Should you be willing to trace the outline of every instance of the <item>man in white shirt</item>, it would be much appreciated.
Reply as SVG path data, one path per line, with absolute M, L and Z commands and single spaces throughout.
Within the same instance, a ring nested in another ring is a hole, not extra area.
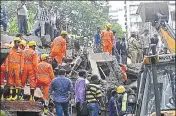
M 20 7 L 17 8 L 18 23 L 18 32 L 26 35 L 27 33 L 28 25 L 27 21 L 28 17 L 28 11 L 26 7 L 26 3 L 23 1 L 21 1 L 21 3 Z
M 141 37 L 143 49 L 143 55 L 148 55 L 149 49 L 150 40 L 149 35 L 149 31 L 150 30 L 146 29 L 145 28 L 144 33 Z

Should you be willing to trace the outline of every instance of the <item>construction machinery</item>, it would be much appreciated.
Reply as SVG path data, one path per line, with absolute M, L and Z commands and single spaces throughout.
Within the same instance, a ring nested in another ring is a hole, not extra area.
M 149 56 L 144 58 L 144 67 L 140 77 L 138 81 L 139 81 L 138 92 L 136 116 L 164 116 L 167 114 L 171 114 L 171 116 L 175 116 L 176 104 L 175 83 L 175 54 L 165 54 L 161 55 L 157 55 Z
M 155 28 L 161 36 L 162 39 L 167 46 L 168 50 L 169 48 L 170 53 L 175 53 L 175 42 L 176 40 L 174 30 L 170 27 L 168 23 L 169 19 L 169 13 L 168 2 L 152 2 L 148 3 L 140 3 L 140 4 L 137 10 L 137 14 L 140 15 L 141 18 L 143 23 L 147 22 L 151 22 L 153 27 L 155 27 Z
M 153 27 L 158 31 L 170 52 L 172 54 L 154 55 L 150 56 L 146 56 L 144 59 L 143 66 L 141 69 L 140 74 L 138 81 L 138 91 L 136 109 L 136 116 L 163 116 L 168 115 L 175 116 L 176 105 L 175 82 L 175 39 L 176 41 L 175 36 L 173 29 L 168 25 L 169 15 L 168 3 L 166 2 L 157 2 L 153 3 L 141 3 L 138 8 L 137 10 L 137 14 L 139 14 L 144 24 L 146 22 L 151 22 Z

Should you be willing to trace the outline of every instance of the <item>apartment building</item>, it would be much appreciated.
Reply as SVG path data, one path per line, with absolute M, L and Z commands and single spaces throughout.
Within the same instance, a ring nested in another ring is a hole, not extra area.
M 109 17 L 111 18 L 111 22 L 118 23 L 122 26 L 123 31 L 126 31 L 125 25 L 124 14 L 125 16 L 124 6 L 124 2 L 122 1 L 109 1 L 110 5 L 109 10 Z

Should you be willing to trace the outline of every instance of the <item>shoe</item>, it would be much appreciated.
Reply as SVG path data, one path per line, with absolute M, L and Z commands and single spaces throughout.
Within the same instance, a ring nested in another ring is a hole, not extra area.
M 2 94 L 1 98 L 2 102 L 4 100 L 4 96 Z
M 11 101 L 12 99 L 12 94 L 8 99 L 7 97 L 7 101 Z
M 14 101 L 18 99 L 18 95 L 14 95 L 16 96 L 10 100 Z
M 43 111 L 45 116 L 46 114 L 47 116 L 48 111 L 47 107 L 46 109 L 45 107 Z
M 30 97 L 30 101 L 35 101 L 34 97 L 31 95 Z
M 19 96 L 19 100 L 18 98 L 19 101 L 24 101 L 24 100 L 23 96 Z

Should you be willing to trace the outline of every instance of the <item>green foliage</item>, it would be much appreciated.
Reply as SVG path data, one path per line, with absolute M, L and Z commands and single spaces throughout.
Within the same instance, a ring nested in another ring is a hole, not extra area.
M 121 25 L 117 23 L 118 24 L 114 24 L 113 23 L 112 28 L 111 30 L 115 30 L 116 31 L 116 35 L 117 39 L 119 37 L 125 37 L 125 33 L 122 29 Z
M 15 16 L 8 26 L 7 31 L 12 34 L 14 34 L 18 32 L 17 20 L 17 16 L 16 18 Z
M 34 19 L 35 15 L 30 9 L 29 13 L 28 22 L 28 31 L 30 31 L 33 27 L 34 23 Z
M 0 111 L 0 116 L 6 116 L 5 112 L 4 111 Z

